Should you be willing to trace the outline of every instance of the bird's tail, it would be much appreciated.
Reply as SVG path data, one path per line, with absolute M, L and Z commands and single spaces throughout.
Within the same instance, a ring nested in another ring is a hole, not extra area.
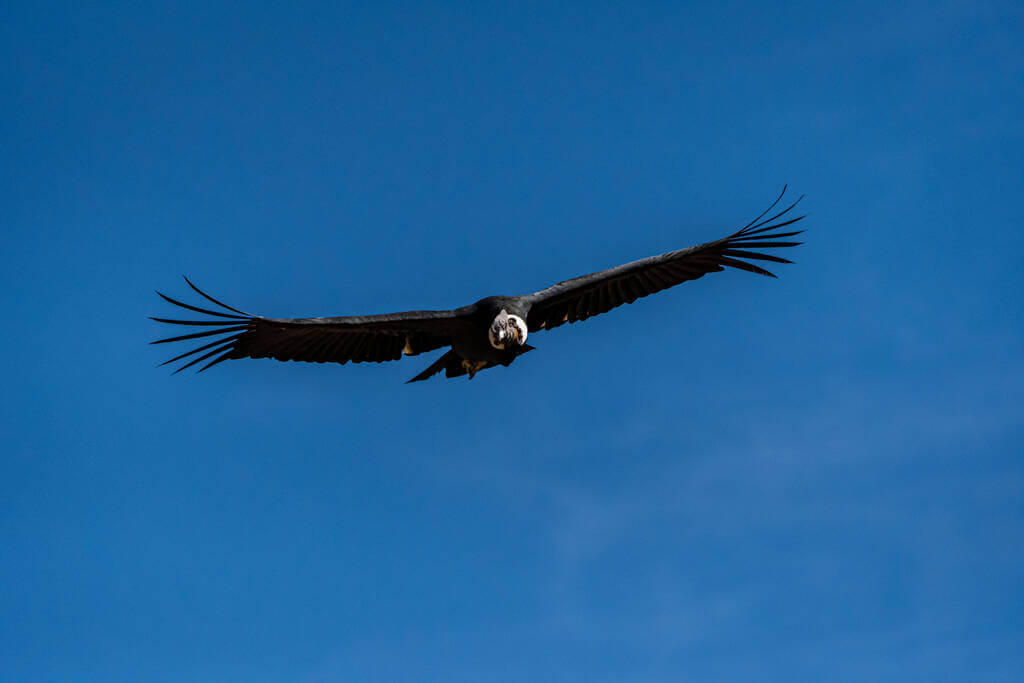
M 410 383 L 425 380 L 444 370 L 448 370 L 448 377 L 452 376 L 454 369 L 461 369 L 461 357 L 452 350 L 449 350 L 423 371 L 405 383 Z
M 513 359 L 503 363 L 489 361 L 471 370 L 463 364 L 463 358 L 453 350 L 449 350 L 423 371 L 405 383 L 410 383 L 425 380 L 444 370 L 446 378 L 456 378 L 470 373 L 470 379 L 476 372 L 500 365 L 509 365 Z M 535 349 L 526 343 L 520 350 L 518 355 Z

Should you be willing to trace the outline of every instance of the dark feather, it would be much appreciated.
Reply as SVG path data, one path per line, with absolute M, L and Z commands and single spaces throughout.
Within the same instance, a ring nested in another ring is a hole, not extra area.
M 728 267 L 770 277 L 775 274 L 749 261 L 765 261 L 779 263 L 790 263 L 789 259 L 750 250 L 798 246 L 799 242 L 778 240 L 798 234 L 803 231 L 777 232 L 782 228 L 793 224 L 805 217 L 786 218 L 802 197 L 780 211 L 773 213 L 786 191 L 785 186 L 774 202 L 753 220 L 727 237 L 700 245 L 651 257 L 559 283 L 526 297 L 529 304 L 528 326 L 531 331 L 549 329 L 588 318 L 654 293 Z
M 150 319 L 158 322 L 172 324 L 191 326 L 224 326 L 227 324 L 224 320 L 212 321 L 198 321 L 182 320 L 151 317 Z
M 407 338 L 415 354 L 450 345 L 454 336 L 472 328 L 463 309 L 448 311 L 416 311 L 372 316 L 278 319 L 249 315 L 216 299 L 185 278 L 189 286 L 203 298 L 231 313 L 194 306 L 157 292 L 166 302 L 181 308 L 227 320 L 189 320 L 166 318 L 152 318 L 158 322 L 171 325 L 211 327 L 217 329 L 156 340 L 154 344 L 184 341 L 225 334 L 232 335 L 187 351 L 163 363 L 172 363 L 201 353 L 174 371 L 178 372 L 215 356 L 201 371 L 228 359 L 268 357 L 277 359 L 321 363 L 380 362 L 400 359 Z
M 230 347 L 230 342 L 229 344 L 216 348 L 209 352 L 192 360 L 186 364 L 180 367 L 171 374 L 175 374 L 184 370 L 212 356 L 213 356 Z
M 246 316 L 235 315 L 218 312 L 184 303 L 169 297 L 158 291 L 155 292 L 166 301 L 183 308 L 197 312 L 219 317 L 239 319 L 244 319 Z
M 247 329 L 248 325 L 223 328 L 204 332 L 185 335 L 157 340 L 149 343 L 153 344 L 158 344 L 174 342 L 220 334 Z
M 211 302 L 226 309 L 234 312 L 248 318 L 254 317 L 249 314 L 234 308 L 214 298 L 201 290 L 185 276 L 183 276 L 187 284 L 196 292 Z
M 197 374 L 206 370 L 221 362 L 222 362 L 231 358 L 232 354 L 231 350 L 228 350 L 220 356 L 216 358 L 212 361 L 208 363 L 197 371 Z
M 425 380 L 441 372 L 450 366 L 453 366 L 461 361 L 457 354 L 453 351 L 448 351 L 436 360 L 424 370 L 406 382 L 406 384 Z
M 227 341 L 233 341 L 242 335 L 235 335 L 225 339 L 223 338 L 183 353 L 160 364 L 160 366 L 169 364 L 193 354 L 224 343 Z
M 580 321 L 677 285 L 729 267 L 774 278 L 774 274 L 757 262 L 786 264 L 792 261 L 760 250 L 794 247 L 801 243 L 790 239 L 803 231 L 786 229 L 805 216 L 789 217 L 800 199 L 777 211 L 786 187 L 770 206 L 742 228 L 715 241 L 643 259 L 559 283 L 529 295 L 514 297 L 489 297 L 459 309 L 439 311 L 411 311 L 380 315 L 321 318 L 273 318 L 251 315 L 217 300 L 185 277 L 186 284 L 214 308 L 193 305 L 156 292 L 168 304 L 212 319 L 151 318 L 161 324 L 212 329 L 155 340 L 152 344 L 198 340 L 215 335 L 220 337 L 180 353 L 162 364 L 186 361 L 175 373 L 207 361 L 197 372 L 202 372 L 226 360 L 246 358 L 272 358 L 282 361 L 353 363 L 391 361 L 449 346 L 454 347 L 409 381 L 421 381 L 444 370 L 447 377 L 456 377 L 512 362 L 518 354 L 534 348 L 526 345 L 511 355 L 502 356 L 486 346 L 487 327 L 502 308 L 526 318 L 528 329 L 535 331 Z M 463 365 L 463 353 L 470 362 Z

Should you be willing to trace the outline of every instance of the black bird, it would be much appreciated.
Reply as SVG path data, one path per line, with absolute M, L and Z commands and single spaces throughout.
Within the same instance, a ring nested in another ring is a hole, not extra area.
M 785 193 L 786 187 L 776 200 L 754 220 L 727 237 L 560 282 L 532 294 L 516 296 L 489 296 L 465 307 L 443 311 L 413 311 L 380 315 L 321 318 L 269 318 L 248 314 L 219 301 L 184 279 L 197 293 L 223 310 L 212 310 L 184 303 L 157 292 L 165 301 L 188 310 L 220 318 L 216 320 L 184 320 L 151 318 L 161 323 L 215 328 L 210 330 L 157 340 L 158 344 L 226 335 L 165 361 L 164 365 L 206 351 L 178 368 L 175 373 L 212 358 L 199 372 L 228 359 L 273 358 L 281 361 L 330 362 L 388 362 L 445 347 L 452 348 L 409 382 L 424 380 L 442 371 L 450 378 L 468 374 L 471 379 L 478 371 L 499 365 L 509 366 L 518 356 L 535 348 L 526 343 L 528 334 L 587 319 L 637 299 L 729 267 L 775 278 L 772 273 L 748 261 L 755 260 L 788 264 L 792 261 L 750 249 L 792 247 L 801 242 L 782 241 L 803 231 L 777 232 L 805 217 L 785 218 L 802 198 L 766 219 Z

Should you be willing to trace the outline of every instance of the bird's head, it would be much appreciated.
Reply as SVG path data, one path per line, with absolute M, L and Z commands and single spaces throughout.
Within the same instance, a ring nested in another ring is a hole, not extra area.
M 503 308 L 492 323 L 488 331 L 489 340 L 492 347 L 502 350 L 525 345 L 528 333 L 528 328 L 525 321 L 517 315 L 510 314 Z

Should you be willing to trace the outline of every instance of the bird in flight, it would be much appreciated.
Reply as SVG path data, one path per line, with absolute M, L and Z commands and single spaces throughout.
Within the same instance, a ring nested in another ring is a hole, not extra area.
M 213 329 L 156 340 L 153 344 L 191 341 L 214 336 L 219 338 L 182 353 L 160 365 L 192 358 L 178 368 L 176 373 L 208 360 L 199 373 L 225 360 L 248 358 L 273 358 L 280 361 L 354 363 L 391 361 L 450 346 L 449 350 L 408 382 L 422 381 L 444 370 L 446 377 L 473 376 L 482 369 L 510 365 L 517 357 L 536 348 L 526 343 L 529 334 L 581 321 L 637 299 L 729 267 L 771 277 L 773 273 L 749 261 L 792 263 L 787 259 L 753 250 L 797 246 L 800 242 L 786 240 L 804 231 L 780 231 L 805 217 L 788 217 L 801 198 L 769 217 L 786 192 L 785 186 L 777 199 L 755 219 L 729 236 L 699 245 L 654 256 L 554 284 L 535 293 L 516 296 L 490 296 L 464 307 L 440 311 L 412 311 L 379 315 L 307 318 L 271 318 L 248 314 L 211 297 L 185 278 L 189 286 L 219 310 L 190 305 L 157 292 L 165 301 L 181 308 L 215 318 L 199 320 L 151 318 L 158 322 L 173 325 L 208 327 Z

